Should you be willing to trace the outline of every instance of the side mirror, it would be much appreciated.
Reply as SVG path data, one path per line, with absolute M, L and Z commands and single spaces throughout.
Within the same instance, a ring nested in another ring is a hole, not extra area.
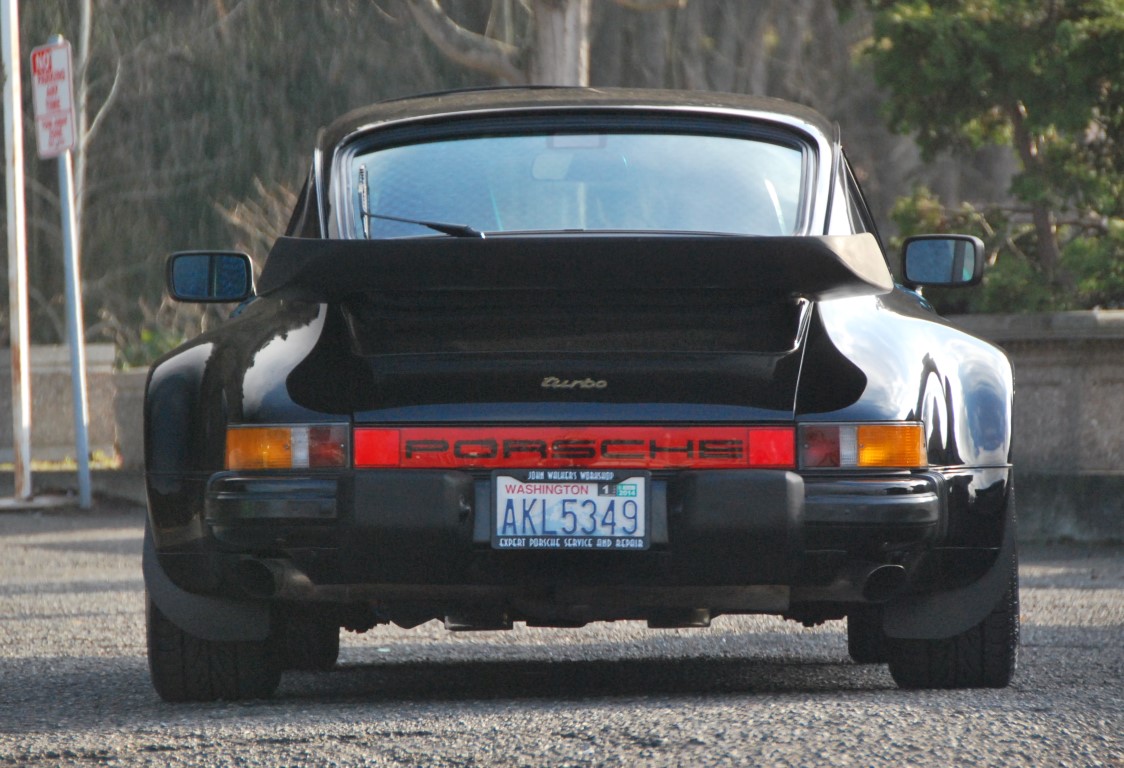
M 238 252 L 214 252 L 188 251 L 174 253 L 168 258 L 166 270 L 166 283 L 170 296 L 177 301 L 201 303 L 229 303 L 243 301 L 254 294 L 252 266 L 249 256 Z
M 983 242 L 977 237 L 965 235 L 921 235 L 905 239 L 903 246 L 903 274 L 906 282 L 914 286 L 930 286 L 953 287 L 976 285 L 982 278 L 985 255 Z

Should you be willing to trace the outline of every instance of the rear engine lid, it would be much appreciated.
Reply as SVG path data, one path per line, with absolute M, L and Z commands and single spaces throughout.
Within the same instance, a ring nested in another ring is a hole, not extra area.
M 316 407 L 317 391 L 340 391 L 325 379 L 344 369 L 338 356 L 348 348 L 355 385 L 348 388 L 357 421 L 383 420 L 398 412 L 452 421 L 473 420 L 487 413 L 535 419 L 535 412 L 518 404 L 586 406 L 551 410 L 549 419 L 582 420 L 605 411 L 587 406 L 610 403 L 619 407 L 687 405 L 742 409 L 737 414 L 791 418 L 800 366 L 801 342 L 810 318 L 810 298 L 881 292 L 892 284 L 873 238 L 774 238 L 671 236 L 565 236 L 486 239 L 427 238 L 383 241 L 310 241 L 282 238 L 275 247 L 261 279 L 262 295 L 333 302 L 338 309 L 321 345 L 289 384 L 307 405 Z

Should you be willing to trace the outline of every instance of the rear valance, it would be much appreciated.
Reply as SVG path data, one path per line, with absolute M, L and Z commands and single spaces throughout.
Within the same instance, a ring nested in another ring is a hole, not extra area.
M 564 290 L 670 291 L 707 289 L 744 291 L 748 300 L 794 296 L 818 299 L 882 293 L 891 290 L 894 282 L 875 238 L 869 234 L 829 237 L 773 237 L 642 235 L 614 236 L 612 235 L 510 236 L 490 238 L 420 238 L 384 240 L 324 240 L 281 237 L 274 244 L 259 280 L 259 295 L 318 301 L 335 301 L 367 291 Z

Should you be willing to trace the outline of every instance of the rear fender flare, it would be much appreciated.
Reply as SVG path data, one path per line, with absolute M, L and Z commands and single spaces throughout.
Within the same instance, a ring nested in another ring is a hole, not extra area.
M 982 577 L 966 587 L 924 596 L 905 596 L 888 602 L 883 610 L 883 630 L 888 637 L 899 639 L 944 639 L 963 633 L 983 621 L 999 602 L 1010 583 L 1011 567 L 1017 556 L 1017 541 L 1014 493 L 1012 488 L 1009 492 L 1005 513 L 1003 537 L 994 563 Z
M 188 633 L 203 640 L 219 642 L 264 641 L 269 637 L 271 629 L 270 608 L 268 602 L 235 600 L 228 598 L 193 594 L 178 587 L 160 566 L 150 526 L 146 524 L 143 544 L 142 567 L 146 590 L 157 607 L 172 623 Z

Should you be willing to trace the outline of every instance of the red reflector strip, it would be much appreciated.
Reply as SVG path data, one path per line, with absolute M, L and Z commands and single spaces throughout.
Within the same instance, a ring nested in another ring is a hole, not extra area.
M 452 427 L 356 428 L 354 432 L 355 467 L 460 468 L 549 468 L 578 467 L 676 469 L 794 468 L 795 464 L 795 430 L 791 427 L 611 427 L 583 426 L 575 427 Z
M 796 463 L 795 430 L 790 427 L 757 427 L 749 429 L 749 467 L 794 468 Z
M 399 467 L 400 443 L 400 430 L 389 429 L 358 428 L 354 430 L 353 440 L 354 462 L 356 467 Z

